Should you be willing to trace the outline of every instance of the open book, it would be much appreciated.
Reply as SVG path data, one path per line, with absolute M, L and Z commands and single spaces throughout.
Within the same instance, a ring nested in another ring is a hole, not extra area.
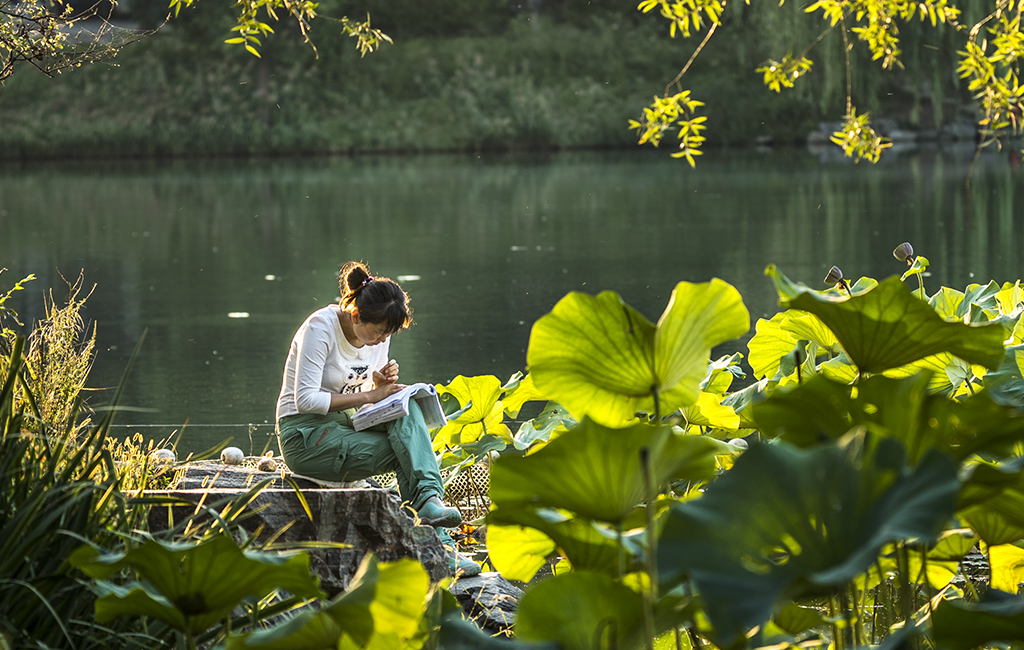
M 413 399 L 419 404 L 425 419 L 428 431 L 443 426 L 447 421 L 440 404 L 436 389 L 433 385 L 422 383 L 417 383 L 408 386 L 401 390 L 378 402 L 361 407 L 351 418 L 352 424 L 355 430 L 363 430 L 381 423 L 390 421 L 409 415 L 409 400 Z

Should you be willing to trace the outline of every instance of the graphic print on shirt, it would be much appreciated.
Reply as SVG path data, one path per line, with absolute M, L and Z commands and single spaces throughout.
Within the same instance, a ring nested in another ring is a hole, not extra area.
M 362 385 L 369 379 L 369 366 L 365 365 L 353 365 L 348 367 L 348 371 L 346 383 L 342 390 L 342 394 L 346 394 L 360 392 Z

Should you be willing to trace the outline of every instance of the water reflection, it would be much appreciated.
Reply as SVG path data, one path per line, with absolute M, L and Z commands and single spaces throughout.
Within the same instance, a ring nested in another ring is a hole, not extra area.
M 1019 277 L 1015 191 L 1022 181 L 1004 155 L 983 155 L 968 193 L 964 183 L 973 153 L 929 151 L 888 156 L 877 167 L 820 157 L 805 151 L 711 151 L 694 171 L 659 152 L 633 151 L 504 157 L 445 156 L 140 163 L 4 166 L 0 180 L 0 259 L 2 290 L 30 271 L 40 277 L 16 302 L 23 316 L 41 317 L 43 292 L 84 269 L 87 285 L 97 284 L 87 308 L 98 324 L 100 353 L 92 380 L 97 387 L 115 384 L 139 336 L 148 333 L 125 401 L 144 410 L 125 414 L 120 422 L 172 424 L 262 423 L 271 421 L 282 364 L 292 332 L 309 312 L 337 298 L 336 268 L 347 259 L 364 259 L 380 274 L 416 277 L 403 283 L 412 297 L 417 324 L 392 343 L 406 380 L 446 382 L 457 375 L 494 374 L 502 378 L 524 368 L 530 325 L 568 291 L 614 290 L 649 317 L 656 320 L 676 282 L 722 278 L 738 287 L 754 318 L 774 314 L 776 299 L 762 269 L 772 261 L 791 277 L 816 287 L 833 263 L 849 277 L 889 275 L 903 270 L 890 251 L 905 239 L 933 262 L 928 287 Z M 188 448 L 222 439 L 221 432 L 201 433 L 198 426 Z

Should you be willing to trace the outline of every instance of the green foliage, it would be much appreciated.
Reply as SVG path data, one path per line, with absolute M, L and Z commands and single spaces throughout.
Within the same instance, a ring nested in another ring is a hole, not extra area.
M 906 470 L 902 446 L 893 441 L 866 449 L 863 435 L 853 435 L 838 443 L 802 452 L 785 446 L 755 445 L 738 459 L 732 469 L 710 486 L 701 498 L 671 506 L 658 544 L 659 580 L 666 589 L 688 576 L 701 595 L 703 608 L 710 620 L 712 640 L 720 647 L 731 647 L 753 627 L 769 619 L 777 602 L 842 593 L 848 583 L 870 568 L 887 542 L 934 538 L 952 514 L 958 483 L 953 462 L 938 452 L 928 456 L 912 470 Z
M 631 120 L 628 127 L 641 133 L 639 144 L 650 142 L 655 148 L 659 145 L 664 134 L 672 128 L 676 128 L 678 132 L 679 146 L 680 151 L 673 153 L 672 157 L 685 157 L 691 166 L 695 165 L 694 157 L 702 154 L 701 147 L 705 140 L 702 134 L 707 117 L 695 115 L 696 108 L 703 106 L 703 102 L 692 99 L 689 91 L 684 91 L 664 98 L 655 97 L 651 106 L 644 109 L 642 121 Z
M 879 136 L 869 124 L 869 113 L 864 113 L 858 116 L 855 109 L 851 108 L 845 119 L 843 127 L 831 135 L 830 140 L 843 149 L 845 155 L 854 158 L 855 162 L 865 159 L 873 163 L 877 163 L 882 151 L 886 148 L 891 147 L 892 143 L 889 139 Z
M 95 590 L 101 595 L 96 604 L 96 618 L 102 624 L 121 616 L 145 616 L 157 619 L 191 636 L 228 617 L 242 600 L 248 598 L 259 600 L 281 588 L 300 598 L 315 598 L 319 593 L 309 571 L 309 558 L 303 554 L 288 558 L 244 553 L 228 535 L 220 535 L 196 544 L 176 544 L 149 539 L 139 546 L 120 553 L 100 554 L 94 547 L 83 547 L 68 560 L 90 577 L 98 580 Z M 136 582 L 120 585 L 109 581 L 127 567 L 139 577 Z
M 122 541 L 121 535 L 139 526 L 143 511 L 130 504 L 120 489 L 117 469 L 105 445 L 114 411 L 106 413 L 97 424 L 73 439 L 66 434 L 74 425 L 55 431 L 40 412 L 37 405 L 45 400 L 26 379 L 25 339 L 10 338 L 11 348 L 2 351 L 6 369 L 0 387 L 0 633 L 15 647 L 110 647 L 125 626 L 100 626 L 91 621 L 95 597 L 84 589 L 66 559 L 84 542 L 101 545 L 116 545 Z M 70 422 L 76 422 L 77 409 L 71 409 Z M 16 398 L 15 391 L 20 384 L 22 398 Z M 127 637 L 120 637 L 127 647 Z
M 711 347 L 742 335 L 749 328 L 749 315 L 737 291 L 719 279 L 704 284 L 678 283 L 657 325 L 624 303 L 616 293 L 605 292 L 595 297 L 580 293 L 571 293 L 560 301 L 549 314 L 538 320 L 532 330 L 527 358 L 534 381 L 539 389 L 564 406 L 578 419 L 585 414 L 604 425 L 617 426 L 631 420 L 639 410 L 658 417 L 681 407 L 693 404 L 699 398 L 699 385 L 706 373 Z

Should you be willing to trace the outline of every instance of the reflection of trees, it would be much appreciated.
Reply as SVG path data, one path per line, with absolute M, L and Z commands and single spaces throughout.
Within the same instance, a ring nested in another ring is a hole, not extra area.
M 971 159 L 934 152 L 885 158 L 877 167 L 819 160 L 801 151 L 713 152 L 692 172 L 655 153 L 631 151 L 485 159 L 443 156 L 154 163 L 9 168 L 0 177 L 0 256 L 13 277 L 36 272 L 35 291 L 61 286 L 56 268 L 70 276 L 84 267 L 87 282 L 100 285 L 87 307 L 99 324 L 99 349 L 117 345 L 117 352 L 101 352 L 98 383 L 112 384 L 143 328 L 150 331 L 130 389 L 129 403 L 176 412 L 181 404 L 234 421 L 259 421 L 271 416 L 285 345 L 307 313 L 337 297 L 336 266 L 350 257 L 366 259 L 379 274 L 422 276 L 408 285 L 419 323 L 394 341 L 407 378 L 444 382 L 459 374 L 508 374 L 523 367 L 530 324 L 570 290 L 616 290 L 647 316 L 655 319 L 678 280 L 702 281 L 717 275 L 739 288 L 754 318 L 776 311 L 775 295 L 762 273 L 767 262 L 778 262 L 791 276 L 814 287 L 835 263 L 849 276 L 885 276 L 903 271 L 890 253 L 904 239 L 932 261 L 926 287 L 933 291 L 942 283 L 962 289 L 969 281 L 1013 280 L 1020 260 L 1015 247 L 1015 177 L 1003 158 L 983 156 L 968 196 L 963 183 Z M 247 399 L 264 405 L 240 415 L 226 405 Z M 251 312 L 247 320 L 226 319 L 229 311 Z M 135 420 L 165 421 L 165 414 L 140 415 Z

